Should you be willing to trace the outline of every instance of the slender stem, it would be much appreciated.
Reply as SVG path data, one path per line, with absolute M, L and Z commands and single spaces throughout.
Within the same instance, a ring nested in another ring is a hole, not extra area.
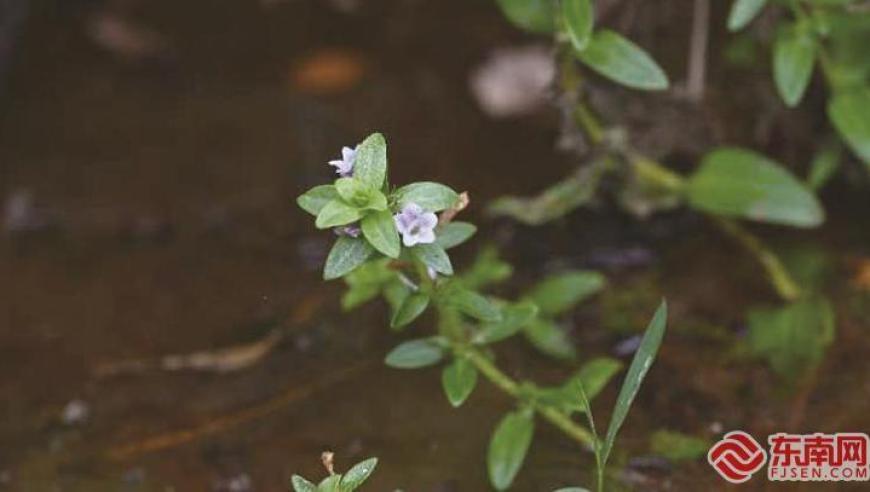
M 465 348 L 463 353 L 479 372 L 497 387 L 514 398 L 522 398 L 519 384 L 503 372 L 476 348 Z M 594 446 L 595 440 L 593 436 L 589 431 L 572 420 L 569 415 L 553 407 L 537 402 L 532 402 L 533 407 L 536 412 L 572 439 L 585 446 Z
M 715 216 L 711 216 L 712 220 L 725 232 L 736 240 L 754 255 L 763 266 L 771 283 L 781 297 L 787 301 L 793 301 L 801 296 L 801 290 L 777 255 L 770 250 L 758 237 L 752 234 L 735 221 L 730 219 Z
M 734 221 L 711 214 L 705 214 L 724 231 L 733 237 L 758 260 L 765 270 L 773 287 L 784 300 L 791 301 L 800 297 L 801 291 L 796 282 L 777 256 L 757 237 Z M 628 148 L 622 149 L 611 148 L 610 152 L 613 157 L 620 157 L 628 161 L 639 178 L 671 191 L 681 192 L 684 186 L 685 179 L 665 166 Z M 580 101 L 578 96 L 577 108 L 584 116 L 579 123 L 592 141 L 600 138 L 602 125 L 591 111 Z

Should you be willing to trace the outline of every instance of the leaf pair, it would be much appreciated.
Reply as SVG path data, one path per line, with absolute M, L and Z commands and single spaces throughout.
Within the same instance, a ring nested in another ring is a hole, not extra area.
M 327 477 L 316 486 L 312 483 L 299 475 L 293 475 L 291 478 L 291 484 L 295 492 L 352 492 L 358 489 L 370 476 L 376 467 L 378 462 L 378 458 L 370 458 L 355 465 L 344 474 L 333 474 Z

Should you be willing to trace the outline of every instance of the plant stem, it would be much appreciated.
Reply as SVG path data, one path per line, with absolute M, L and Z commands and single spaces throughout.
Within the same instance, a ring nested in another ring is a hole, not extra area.
M 787 301 L 793 301 L 801 297 L 801 290 L 776 254 L 771 251 L 759 238 L 751 233 L 734 220 L 715 216 L 710 217 L 718 227 L 736 240 L 754 255 L 764 268 L 772 285 L 780 296 Z
M 733 220 L 710 214 L 705 214 L 725 232 L 736 239 L 740 244 L 756 258 L 763 267 L 771 284 L 778 294 L 786 301 L 792 301 L 801 296 L 801 289 L 778 257 L 757 237 Z M 661 164 L 646 156 L 637 153 L 626 146 L 622 149 L 611 147 L 608 151 L 613 158 L 619 157 L 625 159 L 632 167 L 637 177 L 664 189 L 681 193 L 686 179 Z M 603 126 L 593 113 L 582 101 L 578 93 L 576 105 L 577 122 L 592 142 L 602 142 Z M 579 92 L 579 74 L 568 77 L 563 76 L 563 80 L 570 80 L 574 85 L 572 89 Z M 563 71 L 576 70 L 572 65 L 563 62 Z
M 462 352 L 481 374 L 497 387 L 514 398 L 522 398 L 519 384 L 503 372 L 476 348 L 463 348 Z M 570 438 L 585 446 L 590 447 L 594 445 L 595 439 L 589 431 L 572 420 L 569 415 L 551 406 L 536 402 L 532 402 L 533 409 L 546 420 L 558 428 Z

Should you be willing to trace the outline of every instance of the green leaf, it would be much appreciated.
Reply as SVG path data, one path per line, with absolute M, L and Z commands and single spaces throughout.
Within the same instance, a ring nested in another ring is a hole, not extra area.
M 554 491 L 555 492 L 590 492 L 588 489 L 580 487 L 567 487 L 565 488 L 561 488 Z
M 606 280 L 604 276 L 597 272 L 591 271 L 568 271 L 545 279 L 534 287 L 526 297 L 532 301 L 539 307 L 542 314 L 549 315 L 559 314 L 572 308 L 580 302 L 598 292 L 604 287 Z
M 316 217 L 327 203 L 339 197 L 337 190 L 333 185 L 320 185 L 312 188 L 297 198 L 297 203 L 303 210 Z
M 577 353 L 572 342 L 564 331 L 557 325 L 550 320 L 534 319 L 524 329 L 524 333 L 531 344 L 541 352 L 557 359 L 566 360 L 571 360 L 577 357 Z
M 369 136 L 358 146 L 354 163 L 353 172 L 354 177 L 372 188 L 377 190 L 381 189 L 385 181 L 387 169 L 387 149 L 385 140 L 383 135 L 379 133 L 374 133 Z
M 487 462 L 490 481 L 494 488 L 500 491 L 509 488 L 523 464 L 534 434 L 534 421 L 532 412 L 516 411 L 504 416 L 497 426 L 490 440 L 487 456 Z
M 449 257 L 442 247 L 435 243 L 429 244 L 419 244 L 409 249 L 413 256 L 439 273 L 446 275 L 453 275 L 453 269 Z
M 370 245 L 365 241 L 359 238 L 343 237 L 339 237 L 334 244 L 327 258 L 324 270 L 324 279 L 329 280 L 341 277 L 351 272 L 364 263 L 371 255 L 374 251 Z
M 654 361 L 663 338 L 667 322 L 667 303 L 663 301 L 655 313 L 646 330 L 640 345 L 631 363 L 617 399 L 608 427 L 607 433 L 601 447 L 602 467 L 607 462 L 617 435 L 624 421 L 646 375 Z
M 829 302 L 822 298 L 802 300 L 779 308 L 750 310 L 748 317 L 749 331 L 748 341 L 750 348 L 756 355 L 766 357 L 773 369 L 783 376 L 796 379 L 815 366 L 822 360 L 826 349 L 833 341 L 835 328 L 834 312 Z
M 566 29 L 574 49 L 578 51 L 583 51 L 586 47 L 592 34 L 594 21 L 593 6 L 591 0 L 561 0 L 562 16 L 564 20 Z
M 425 367 L 433 365 L 439 362 L 444 356 L 444 349 L 437 338 L 427 338 L 408 341 L 401 344 L 395 348 L 386 356 L 385 361 L 386 365 L 396 368 L 405 369 L 413 369 Z
M 477 232 L 477 227 L 467 222 L 455 221 L 442 226 L 438 226 L 435 231 L 436 237 L 435 243 L 445 250 L 455 247 L 465 242 L 473 236 Z
M 291 483 L 293 487 L 295 492 L 317 492 L 317 487 L 312 483 L 300 476 L 294 474 L 291 478 Z
M 367 241 L 376 249 L 383 254 L 391 258 L 398 258 L 401 250 L 401 245 L 398 231 L 396 228 L 392 213 L 388 210 L 383 210 L 370 213 L 363 218 L 361 222 L 361 226 L 363 234 Z
M 339 474 L 335 474 L 327 477 L 318 484 L 317 488 L 317 492 L 340 492 L 340 483 L 343 476 Z
M 316 227 L 320 229 L 325 229 L 349 224 L 358 221 L 362 216 L 362 212 L 350 205 L 339 199 L 334 199 L 323 206 L 317 216 L 315 223 Z
M 554 0 L 498 0 L 498 3 L 503 13 L 508 20 L 516 26 L 522 29 L 538 33 L 546 33 L 553 32 L 555 28 L 555 7 Z
M 423 313 L 429 305 L 430 299 L 428 295 L 421 293 L 416 293 L 407 297 L 396 311 L 391 321 L 391 328 L 401 328 L 411 323 Z
M 737 31 L 744 27 L 756 17 L 766 4 L 766 0 L 735 0 L 732 4 L 727 23 L 729 31 Z
M 491 246 L 487 246 L 481 250 L 472 264 L 461 276 L 462 281 L 465 286 L 472 289 L 479 289 L 505 280 L 511 276 L 514 268 L 508 263 L 500 259 L 497 250 Z
M 617 360 L 605 357 L 601 357 L 588 362 L 563 385 L 555 388 L 544 388 L 539 390 L 538 396 L 542 401 L 560 408 L 564 413 L 586 412 L 588 408 L 587 402 L 596 397 L 621 368 L 622 364 Z
M 577 53 L 578 59 L 600 74 L 618 83 L 632 88 L 644 90 L 663 90 L 668 88 L 669 83 L 666 75 L 653 59 L 642 49 L 630 41 L 615 32 L 607 30 L 599 30 L 591 38 L 584 51 Z
M 484 322 L 499 322 L 502 318 L 500 310 L 490 302 L 487 298 L 480 294 L 471 290 L 457 286 L 447 292 L 446 297 L 446 302 L 457 309 L 462 313 Z
M 349 470 L 344 475 L 340 482 L 340 486 L 341 492 L 352 492 L 358 488 L 361 484 L 367 480 L 377 466 L 378 460 L 377 458 L 369 458 L 355 465 Z
M 720 148 L 707 155 L 703 160 L 700 167 L 689 179 L 687 189 L 689 203 L 694 208 L 724 216 L 737 216 L 752 220 L 806 228 L 819 226 L 824 220 L 824 211 L 817 199 L 801 182 L 780 165 L 755 152 L 736 148 Z
M 456 358 L 449 366 L 445 367 L 442 373 L 442 385 L 448 400 L 453 407 L 459 407 L 468 397 L 476 386 L 478 378 L 478 372 L 474 365 L 466 358 L 461 356 Z
M 856 91 L 835 94 L 828 106 L 828 116 L 839 133 L 858 157 L 862 159 L 870 167 L 870 88 L 864 88 Z
M 820 190 L 830 179 L 836 172 L 840 165 L 842 152 L 840 146 L 825 146 L 816 152 L 810 165 L 810 171 L 806 181 L 809 188 L 815 191 Z
M 618 360 L 607 357 L 599 357 L 588 361 L 580 369 L 574 379 L 579 380 L 589 400 L 594 399 L 603 389 L 608 383 L 622 368 L 622 363 Z
M 502 314 L 502 321 L 495 323 L 483 324 L 476 338 L 477 343 L 485 344 L 494 343 L 503 340 L 512 336 L 529 324 L 534 320 L 539 311 L 537 305 L 530 301 L 523 301 L 518 303 L 506 306 L 501 310 Z
M 337 179 L 335 187 L 341 198 L 347 203 L 359 209 L 378 210 L 387 210 L 387 200 L 383 193 L 365 184 L 358 179 L 345 177 Z
M 773 63 L 774 79 L 779 94 L 788 107 L 794 107 L 800 102 L 811 79 L 817 49 L 816 40 L 808 30 L 790 26 L 779 31 L 774 46 Z
M 450 188 L 442 184 L 431 182 L 417 182 L 402 187 L 395 191 L 395 196 L 401 209 L 408 204 L 413 203 L 430 212 L 436 212 L 450 208 L 458 202 L 458 194 Z
M 673 462 L 687 461 L 698 459 L 706 455 L 709 449 L 712 444 L 709 440 L 677 432 L 666 430 L 658 430 L 651 437 L 651 450 L 654 454 L 662 456 Z

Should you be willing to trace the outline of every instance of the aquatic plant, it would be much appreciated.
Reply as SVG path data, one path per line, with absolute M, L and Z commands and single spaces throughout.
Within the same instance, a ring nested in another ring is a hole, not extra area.
M 378 458 L 370 458 L 356 464 L 344 473 L 336 473 L 334 466 L 334 453 L 325 451 L 321 456 L 321 461 L 329 474 L 316 485 L 299 475 L 292 475 L 291 484 L 295 492 L 352 492 L 358 489 L 371 475 L 378 464 Z
M 652 319 L 624 380 L 606 435 L 598 438 L 589 403 L 621 368 L 621 362 L 604 357 L 589 360 L 561 385 L 551 387 L 513 379 L 497 364 L 494 345 L 520 333 L 542 352 L 561 359 L 575 360 L 578 355 L 556 322 L 560 315 L 603 288 L 606 279 L 592 271 L 567 271 L 548 277 L 515 300 L 501 299 L 485 293 L 486 289 L 508 278 L 513 270 L 491 249 L 484 249 L 473 264 L 461 274 L 455 274 L 448 251 L 470 239 L 476 233 L 475 225 L 454 219 L 468 205 L 468 196 L 440 183 L 418 182 L 394 188 L 388 181 L 387 148 L 384 137 L 376 132 L 365 139 L 357 148 L 348 172 L 330 185 L 315 186 L 297 199 L 299 206 L 314 216 L 317 228 L 335 230 L 337 235 L 322 272 L 325 280 L 344 278 L 348 288 L 341 301 L 346 310 L 382 296 L 391 307 L 390 328 L 399 331 L 419 320 L 427 312 L 435 313 L 434 333 L 402 342 L 385 356 L 385 364 L 398 369 L 414 369 L 443 364 L 441 379 L 445 397 L 455 407 L 461 406 L 473 392 L 480 376 L 516 400 L 516 408 L 506 413 L 494 428 L 487 453 L 487 467 L 491 483 L 498 491 L 508 489 L 521 468 L 532 441 L 537 419 L 547 421 L 573 440 L 595 452 L 598 487 L 603 487 L 607 461 L 630 407 L 656 355 L 665 330 L 667 309 L 663 301 Z M 580 413 L 586 415 L 588 428 L 577 421 Z M 347 234 L 347 228 L 359 230 L 359 234 Z
M 825 212 L 815 194 L 835 172 L 842 158 L 839 144 L 823 138 L 805 179 L 798 178 L 783 165 L 753 150 L 730 146 L 710 149 L 690 175 L 682 175 L 636 149 L 626 129 L 604 123 L 590 103 L 586 91 L 587 68 L 621 85 L 640 90 L 660 90 L 668 87 L 667 77 L 647 53 L 620 36 L 595 26 L 592 0 L 498 0 L 498 4 L 510 22 L 527 31 L 552 35 L 561 70 L 556 82 L 560 103 L 573 124 L 567 130 L 587 144 L 579 153 L 584 162 L 574 173 L 534 197 L 504 197 L 491 204 L 490 211 L 532 225 L 547 223 L 591 202 L 614 186 L 600 187 L 605 180 L 615 184 L 616 202 L 639 217 L 685 205 L 699 212 L 756 258 L 784 305 L 754 309 L 749 314 L 749 347 L 752 353 L 766 358 L 779 373 L 815 367 L 834 336 L 833 314 L 823 296 L 812 286 L 802 285 L 776 252 L 737 221 L 742 220 L 800 228 L 816 228 L 825 221 Z M 859 158 L 870 166 L 870 63 L 864 53 L 870 34 L 870 16 L 854 14 L 864 7 L 850 0 L 835 0 L 822 2 L 747 0 L 734 0 L 727 24 L 732 31 L 744 28 L 766 5 L 792 13 L 791 18 L 779 15 L 773 47 L 773 78 L 778 92 L 787 106 L 797 106 L 810 82 L 814 66 L 820 66 L 832 95 L 826 111 L 833 127 Z M 797 314 L 813 311 L 823 314 L 791 322 Z M 791 343 L 799 339 L 808 343 Z

